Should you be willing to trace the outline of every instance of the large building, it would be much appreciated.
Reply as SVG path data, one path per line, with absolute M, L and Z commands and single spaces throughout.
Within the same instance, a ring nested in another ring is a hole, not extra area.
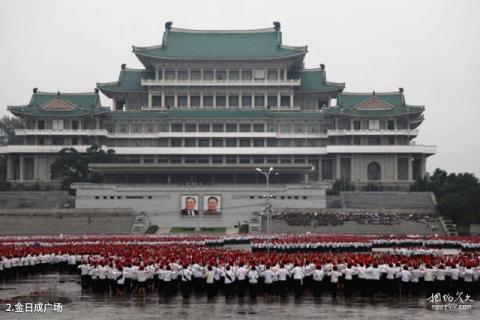
M 284 45 L 279 23 L 275 22 L 273 28 L 235 31 L 218 30 L 208 31 L 173 28 L 170 21 L 165 26 L 162 43 L 151 47 L 133 47 L 133 52 L 143 65 L 143 69 L 131 69 L 122 64 L 118 81 L 107 83 L 98 83 L 94 93 L 39 92 L 36 88 L 28 105 L 7 107 L 10 112 L 26 120 L 26 129 L 16 131 L 16 135 L 23 137 L 23 144 L 0 147 L 7 156 L 7 181 L 29 183 L 51 182 L 50 167 L 62 148 L 73 147 L 83 153 L 92 143 L 114 149 L 118 157 L 117 163 L 90 163 L 90 169 L 103 174 L 105 184 L 114 188 L 141 184 L 162 185 L 255 185 L 263 188 L 265 178 L 254 169 L 273 167 L 280 173 L 271 180 L 272 184 L 302 186 L 306 189 L 342 178 L 360 186 L 372 183 L 402 189 L 425 174 L 426 158 L 435 153 L 435 147 L 414 144 L 423 118 L 424 107 L 406 104 L 403 91 L 358 93 L 344 92 L 344 83 L 327 82 L 325 66 L 306 70 L 303 61 L 308 48 Z M 99 90 L 114 102 L 112 109 L 101 106 Z M 82 186 L 91 190 L 96 186 Z

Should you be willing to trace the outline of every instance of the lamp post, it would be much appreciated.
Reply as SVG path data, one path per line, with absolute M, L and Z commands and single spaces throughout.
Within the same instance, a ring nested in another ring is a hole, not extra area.
M 271 230 L 271 204 L 270 199 L 271 195 L 270 190 L 270 185 L 269 181 L 270 175 L 274 172 L 274 176 L 278 174 L 278 172 L 275 172 L 273 167 L 271 167 L 267 170 L 263 172 L 260 168 L 256 168 L 255 170 L 260 173 L 264 175 L 266 179 L 266 187 L 267 191 L 266 198 L 266 207 L 267 213 L 266 211 L 267 217 L 267 234 L 270 234 Z

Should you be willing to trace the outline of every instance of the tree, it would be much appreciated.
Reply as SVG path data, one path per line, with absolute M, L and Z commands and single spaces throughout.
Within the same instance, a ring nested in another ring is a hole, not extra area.
M 15 135 L 15 129 L 21 129 L 25 128 L 25 121 L 20 118 L 7 116 L 3 116 L 0 120 L 0 135 L 3 141 L 2 142 L 6 144 L 14 144 L 20 142 L 20 138 Z
M 116 162 L 116 157 L 114 149 L 103 150 L 101 146 L 93 145 L 91 147 L 87 148 L 86 153 L 79 153 L 76 149 L 71 147 L 62 149 L 59 153 L 59 156 L 51 167 L 51 179 L 62 178 L 62 189 L 68 189 L 71 183 L 78 182 L 99 182 L 102 180 L 102 176 L 89 170 L 89 163 L 101 163 Z

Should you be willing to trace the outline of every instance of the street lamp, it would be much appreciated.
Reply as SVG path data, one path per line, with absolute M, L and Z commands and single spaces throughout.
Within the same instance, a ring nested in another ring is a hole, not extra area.
M 256 168 L 255 170 L 260 173 L 264 175 L 266 179 L 266 187 L 267 191 L 266 198 L 266 204 L 267 224 L 267 234 L 270 234 L 271 230 L 271 204 L 270 199 L 271 197 L 269 179 L 271 174 L 278 175 L 278 172 L 273 172 L 275 168 L 271 167 L 267 170 L 263 172 L 260 168 Z

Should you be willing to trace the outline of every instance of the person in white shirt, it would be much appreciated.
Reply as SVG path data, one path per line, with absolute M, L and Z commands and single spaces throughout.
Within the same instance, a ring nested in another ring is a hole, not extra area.
M 412 273 L 408 270 L 408 266 L 406 265 L 404 265 L 402 270 L 398 273 L 397 272 L 397 277 L 401 279 L 400 292 L 401 295 L 409 295 L 410 282 L 411 276 L 412 278 Z
M 290 273 L 286 267 L 282 264 L 280 264 L 279 268 L 276 274 L 278 278 L 277 285 L 278 293 L 281 297 L 285 297 L 287 292 L 287 282 L 290 276 Z
M 294 286 L 295 297 L 297 298 L 302 296 L 303 292 L 303 280 L 305 276 L 305 270 L 296 263 L 293 268 L 292 271 Z
M 350 297 L 353 290 L 353 286 L 354 276 L 356 275 L 356 271 L 351 264 L 348 264 L 346 268 L 342 270 L 343 277 L 344 281 L 343 282 L 343 286 L 344 296 L 346 297 Z
M 339 279 L 342 275 L 342 273 L 337 270 L 337 266 L 335 265 L 334 265 L 331 271 L 326 274 L 330 276 L 331 290 L 333 298 L 334 297 L 336 297 L 337 291 L 338 289 Z
M 421 292 L 420 279 L 424 277 L 424 272 L 419 267 L 415 265 L 412 269 L 411 271 L 412 277 L 411 275 L 410 285 L 411 287 L 410 288 L 411 294 L 415 295 Z
M 243 263 L 240 263 L 239 266 L 236 271 L 236 275 L 237 287 L 238 291 L 237 291 L 239 299 L 244 297 L 247 286 L 247 275 L 248 271 L 245 267 Z
M 182 295 L 184 298 L 188 298 L 190 296 L 192 289 L 192 276 L 193 274 L 190 268 L 185 264 L 181 270 L 179 271 L 180 275 L 180 288 Z
M 232 298 L 234 293 L 234 287 L 233 287 L 236 280 L 235 277 L 235 272 L 232 271 L 230 266 L 228 265 L 227 265 L 224 270 L 222 274 L 224 279 L 224 283 L 225 295 L 226 299 Z
M 264 283 L 265 292 L 266 294 L 271 296 L 273 293 L 273 287 L 274 277 L 275 275 L 270 265 L 268 265 L 267 264 L 266 269 L 263 273 Z
M 173 294 L 174 292 L 174 285 L 176 285 L 178 283 L 172 279 L 173 273 L 173 272 L 171 269 L 170 265 L 167 265 L 165 270 L 163 278 L 164 290 L 165 295 L 169 296 Z
M 205 274 L 205 281 L 207 294 L 207 298 L 211 299 L 212 298 L 215 296 L 215 273 L 212 266 L 210 265 L 209 265 Z
M 323 270 L 322 270 L 321 266 L 315 266 L 315 268 L 312 277 L 312 292 L 314 297 L 318 297 L 321 295 L 322 289 L 322 283 L 325 275 Z
M 249 294 L 250 298 L 255 299 L 256 299 L 257 293 L 257 289 L 258 283 L 259 273 L 256 266 L 254 265 L 252 266 L 251 266 L 249 271 L 248 272 L 247 277 L 248 275 L 249 289 Z

